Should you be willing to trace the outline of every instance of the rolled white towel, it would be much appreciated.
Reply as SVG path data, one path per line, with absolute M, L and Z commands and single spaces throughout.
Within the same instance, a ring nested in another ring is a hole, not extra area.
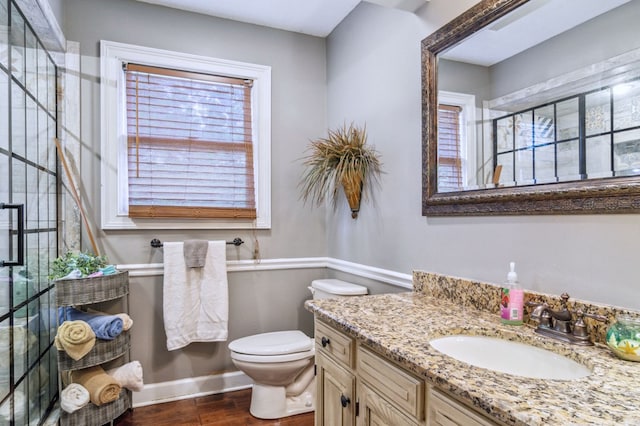
M 81 385 L 76 383 L 71 383 L 62 390 L 61 395 L 60 406 L 66 413 L 72 413 L 82 408 L 88 404 L 90 400 L 90 395 L 87 389 Z
M 140 391 L 144 388 L 143 377 L 143 370 L 140 361 L 133 361 L 118 367 L 107 370 L 106 373 L 115 379 L 121 386 L 133 391 Z

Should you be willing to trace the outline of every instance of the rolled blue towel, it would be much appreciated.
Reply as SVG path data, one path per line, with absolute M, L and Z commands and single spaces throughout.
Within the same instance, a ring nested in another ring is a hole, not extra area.
M 100 314 L 83 312 L 71 307 L 59 307 L 59 319 L 60 323 L 66 320 L 79 320 L 87 322 L 95 334 L 97 338 L 105 340 L 112 340 L 121 334 L 123 330 L 123 322 L 120 317 L 113 315 Z
M 106 267 L 102 268 L 99 269 L 100 273 L 101 271 L 103 275 L 111 275 L 117 273 L 117 270 L 114 265 L 107 265 Z

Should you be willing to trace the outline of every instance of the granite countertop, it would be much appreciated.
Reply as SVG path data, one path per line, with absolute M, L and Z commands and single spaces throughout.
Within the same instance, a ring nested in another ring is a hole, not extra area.
M 618 359 L 603 345 L 584 347 L 566 344 L 536 334 L 531 326 L 504 326 L 496 314 L 458 305 L 450 301 L 417 292 L 402 293 L 307 301 L 305 307 L 319 318 L 348 334 L 372 349 L 422 377 L 429 383 L 458 397 L 496 420 L 512 425 L 580 425 L 589 424 L 600 425 L 611 424 L 640 425 L 640 383 L 640 364 Z M 430 346 L 430 339 L 453 334 L 486 335 L 524 342 L 564 355 L 589 367 L 593 371 L 590 376 L 569 381 L 523 378 L 475 367 L 444 355 Z

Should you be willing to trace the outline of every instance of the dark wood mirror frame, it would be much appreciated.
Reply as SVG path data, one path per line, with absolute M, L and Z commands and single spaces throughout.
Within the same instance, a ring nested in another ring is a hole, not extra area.
M 440 193 L 437 192 L 437 55 L 530 0 L 481 0 L 480 2 L 422 41 L 422 148 L 423 152 L 422 175 L 422 214 L 426 216 L 571 214 L 630 213 L 640 212 L 640 176 L 608 178 L 527 186 Z

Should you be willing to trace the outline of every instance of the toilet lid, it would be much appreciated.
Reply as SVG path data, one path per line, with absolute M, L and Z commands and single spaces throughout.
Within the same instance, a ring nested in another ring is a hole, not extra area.
M 229 350 L 239 353 L 257 355 L 280 355 L 307 351 L 313 348 L 313 340 L 300 331 L 296 330 L 292 331 L 284 331 L 264 333 L 245 337 L 232 341 L 229 345 Z
M 316 289 L 324 291 L 330 294 L 346 296 L 361 295 L 365 295 L 368 293 L 368 289 L 363 286 L 347 282 L 337 279 L 318 279 L 312 281 L 312 287 Z

